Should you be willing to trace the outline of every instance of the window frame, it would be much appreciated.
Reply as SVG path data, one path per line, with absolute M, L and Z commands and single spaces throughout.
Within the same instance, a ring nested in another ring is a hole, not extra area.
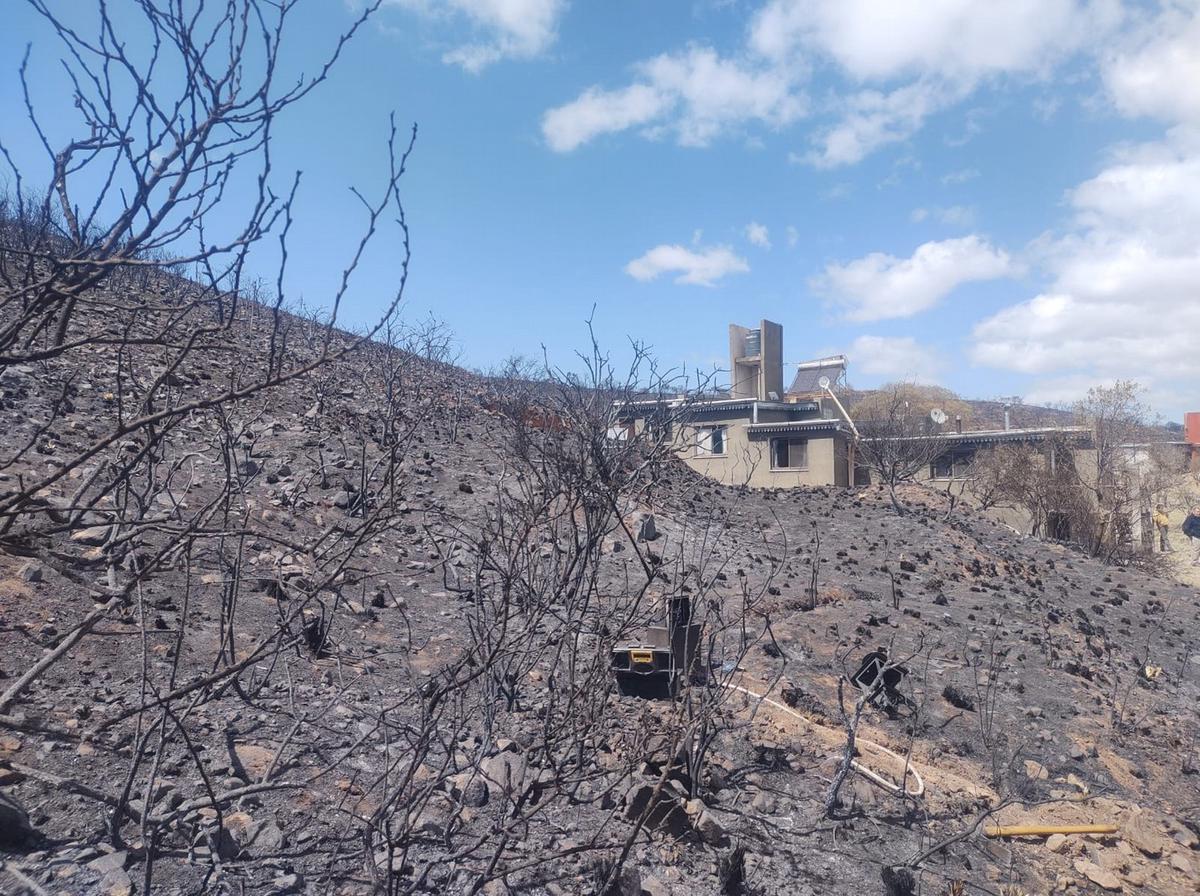
M 810 439 L 784 436 L 772 437 L 769 441 L 770 469 L 774 471 L 785 472 L 805 472 L 809 470 L 809 447 Z M 787 460 L 791 461 L 791 452 L 790 443 L 797 442 L 804 444 L 804 453 L 803 466 L 780 466 L 777 462 L 777 445 L 781 442 L 789 444 Z
M 951 481 L 955 478 L 954 474 L 955 470 L 954 455 L 950 452 L 946 452 L 930 461 L 930 481 Z M 941 475 L 939 472 L 939 464 L 943 463 L 948 471 L 948 475 Z
M 976 451 L 950 450 L 931 461 L 929 467 L 930 481 L 961 481 L 975 478 L 972 471 L 976 457 Z M 945 457 L 948 461 L 949 475 L 938 475 L 938 464 Z
M 723 457 L 727 455 L 728 445 L 727 431 L 729 426 L 722 424 L 717 425 L 696 427 L 696 435 L 694 447 L 694 456 L 700 458 Z M 720 435 L 721 451 L 712 450 L 713 434 L 719 431 Z

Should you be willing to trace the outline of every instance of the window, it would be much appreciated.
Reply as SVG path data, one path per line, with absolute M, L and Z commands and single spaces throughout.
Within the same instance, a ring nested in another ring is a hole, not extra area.
M 948 452 L 934 459 L 930 465 L 930 479 L 964 479 L 973 477 L 972 465 L 975 459 L 974 451 L 959 451 L 957 452 Z
M 672 437 L 672 427 L 670 419 L 665 417 L 648 417 L 645 422 L 645 430 L 647 435 L 651 441 L 656 441 L 660 439 L 670 441 Z
M 716 427 L 705 427 L 697 429 L 696 455 L 701 457 L 706 456 L 720 456 L 725 454 L 726 449 L 725 426 Z
M 931 464 L 931 479 L 952 479 L 954 475 L 954 456 L 948 453 L 940 456 L 933 460 Z
M 771 440 L 771 459 L 772 469 L 780 469 L 803 470 L 808 468 L 807 453 L 808 441 L 804 439 L 777 438 Z

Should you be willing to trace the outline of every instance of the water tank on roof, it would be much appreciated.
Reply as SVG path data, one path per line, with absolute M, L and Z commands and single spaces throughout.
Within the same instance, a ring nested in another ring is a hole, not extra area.
M 744 353 L 744 357 L 753 357 L 761 354 L 761 329 L 752 329 L 747 332 L 745 340 Z

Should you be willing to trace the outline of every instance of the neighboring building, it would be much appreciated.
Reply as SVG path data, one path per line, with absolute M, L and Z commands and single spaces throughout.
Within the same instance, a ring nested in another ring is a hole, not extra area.
M 625 416 L 634 427 L 654 425 L 656 416 L 669 418 L 679 426 L 679 455 L 690 467 L 725 484 L 746 484 L 756 487 L 791 487 L 801 485 L 849 485 L 853 466 L 852 427 L 829 393 L 811 390 L 802 395 L 783 392 L 782 326 L 764 319 L 756 329 L 729 325 L 731 387 L 729 392 L 705 399 L 650 400 L 625 404 Z M 844 375 L 845 359 L 840 359 L 840 373 Z
M 1189 412 L 1185 414 L 1184 425 L 1185 440 L 1188 448 L 1189 469 L 1193 472 L 1200 472 L 1200 412 Z
M 946 450 L 932 461 L 925 477 L 918 477 L 936 483 L 972 479 L 971 468 L 979 451 L 1005 444 L 1037 445 L 1043 448 L 1047 464 L 1052 471 L 1058 462 L 1057 453 L 1064 450 L 1069 451 L 1073 459 L 1079 452 L 1092 450 L 1091 432 L 1086 427 L 1064 426 L 1060 427 L 1031 427 L 994 430 L 957 431 L 939 434 L 935 437 L 946 442 Z
M 611 434 L 617 439 L 644 427 L 671 426 L 681 459 L 694 470 L 726 484 L 777 487 L 867 484 L 870 475 L 855 463 L 859 432 L 837 395 L 846 385 L 847 360 L 843 355 L 801 362 L 786 393 L 783 387 L 783 328 L 778 324 L 764 319 L 757 328 L 729 325 L 730 390 L 701 398 L 684 397 L 627 402 L 622 407 L 622 423 Z M 1011 427 L 1008 405 L 1004 406 L 1004 429 L 963 431 L 961 417 L 946 423 L 950 431 L 933 430 L 929 436 L 945 442 L 945 448 L 918 479 L 943 486 L 959 481 L 969 490 L 972 464 L 980 450 L 1011 443 L 1040 446 L 1051 471 L 1059 463 L 1075 464 L 1082 472 L 1095 457 L 1089 429 L 1076 426 Z M 1191 451 L 1194 464 L 1200 463 L 1200 413 L 1186 415 L 1186 442 L 1174 443 Z

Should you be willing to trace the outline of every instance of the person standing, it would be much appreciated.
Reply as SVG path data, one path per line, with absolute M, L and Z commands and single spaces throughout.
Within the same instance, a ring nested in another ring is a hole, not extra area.
M 1169 518 L 1164 505 L 1158 504 L 1153 515 L 1153 523 L 1159 534 L 1160 547 L 1160 551 L 1165 553 L 1173 551 L 1169 539 Z

